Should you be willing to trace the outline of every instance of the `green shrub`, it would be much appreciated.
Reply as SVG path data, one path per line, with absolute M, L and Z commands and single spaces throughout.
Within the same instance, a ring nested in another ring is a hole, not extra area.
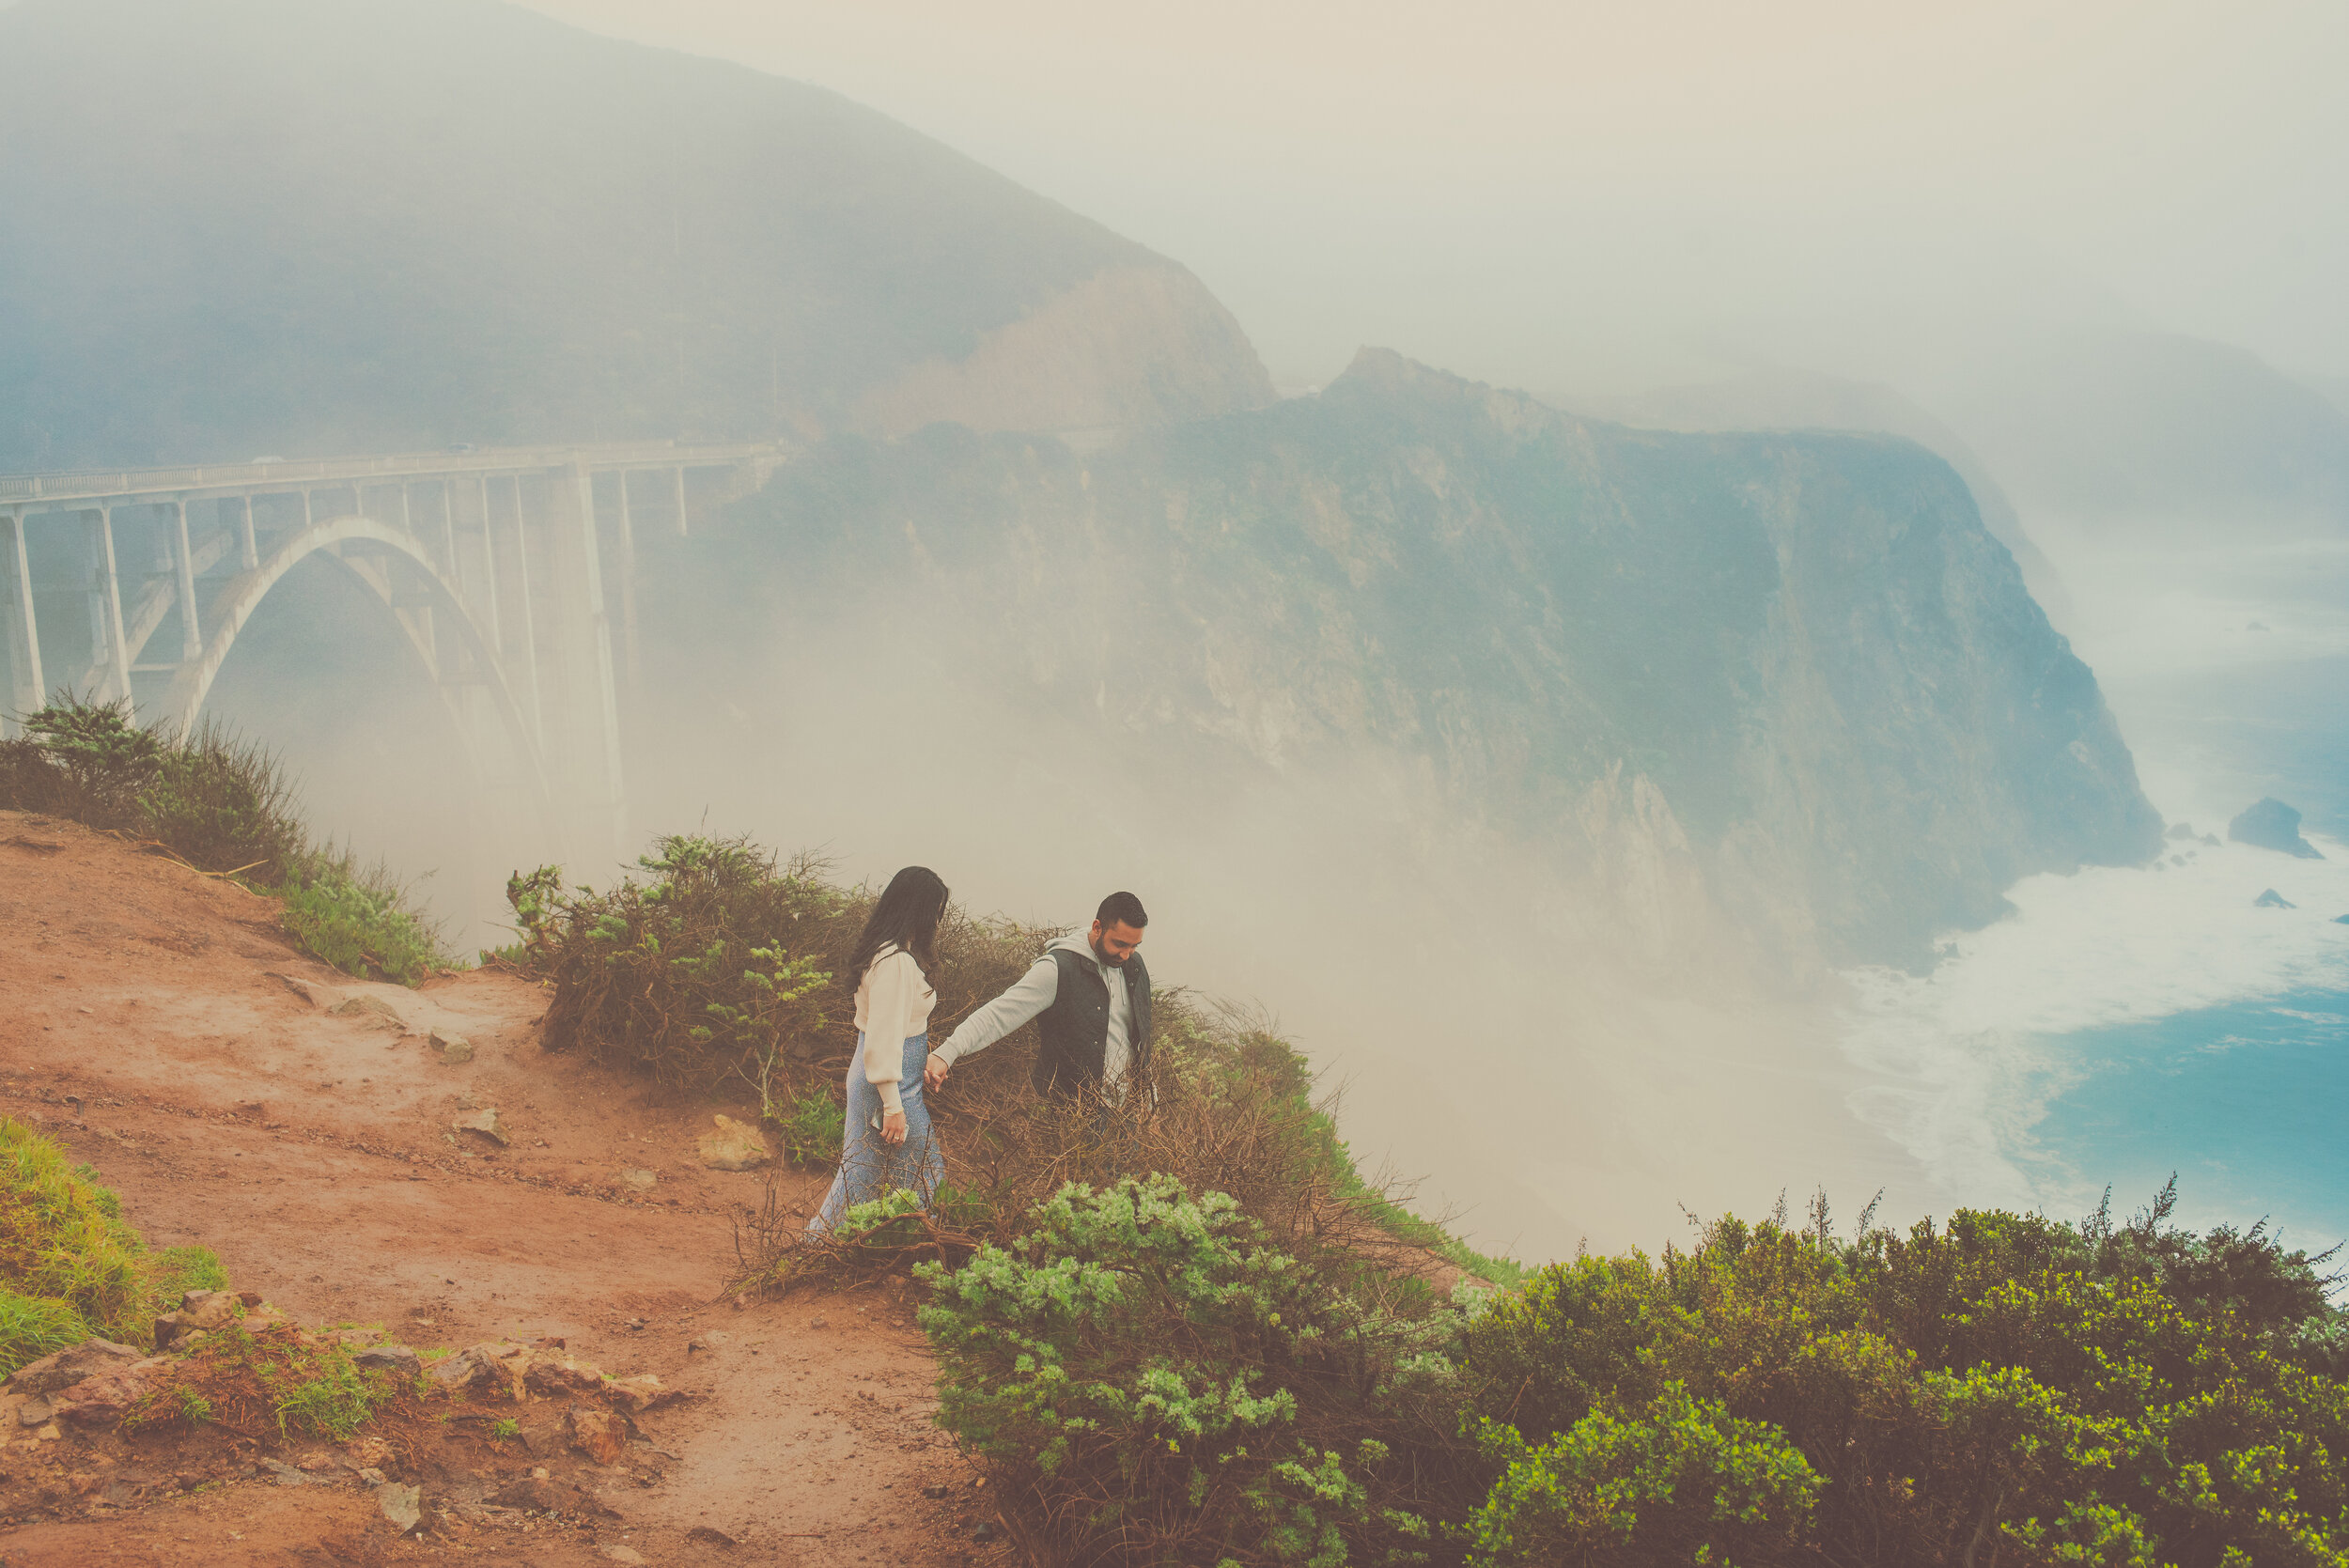
M 798 1097 L 781 1108 L 775 1119 L 780 1132 L 786 1158 L 796 1165 L 820 1167 L 836 1164 L 841 1157 L 845 1113 L 841 1100 L 827 1080 L 812 1081 Z
M 24 719 L 25 737 L 0 743 L 0 808 L 54 813 L 102 829 L 136 833 L 200 870 L 237 877 L 284 902 L 284 925 L 298 945 L 346 973 L 414 985 L 447 963 L 440 950 L 438 925 L 418 913 L 407 889 L 381 867 L 362 868 L 349 854 L 310 843 L 275 755 L 206 723 L 186 738 L 134 725 L 128 703 L 95 704 L 69 694 Z
M 277 884 L 290 878 L 303 859 L 306 841 L 277 759 L 264 749 L 217 730 L 208 721 L 185 743 L 158 746 L 151 777 L 137 799 L 142 831 L 199 869 L 220 873 L 257 873 L 257 880 Z
M 1318 1269 L 1264 1243 L 1260 1229 L 1219 1192 L 1193 1199 L 1170 1176 L 1151 1176 L 1097 1191 L 1073 1185 L 1038 1208 L 1017 1248 L 981 1247 L 958 1271 L 923 1265 L 934 1296 L 919 1316 L 940 1358 L 940 1423 L 988 1461 L 1004 1502 L 1081 1560 L 1329 1564 L 1422 1560 L 1433 1537 L 1429 1503 L 1443 1500 L 1442 1478 L 1460 1459 L 1461 1383 L 1450 1355 L 1463 1320 L 1447 1309 L 1409 1322 L 1365 1306 Z
M 364 868 L 347 853 L 306 851 L 286 881 L 263 890 L 283 900 L 286 929 L 304 950 L 346 973 L 413 986 L 450 964 L 442 955 L 438 925 L 416 913 L 407 889 L 380 865 Z
M 1736 1419 L 1718 1401 L 1699 1401 L 1674 1381 L 1648 1405 L 1622 1418 L 1595 1409 L 1548 1444 L 1530 1448 L 1515 1427 L 1487 1421 L 1481 1429 L 1486 1456 L 1502 1467 L 1502 1475 L 1470 1519 L 1467 1532 L 1477 1564 L 1750 1562 L 1784 1557 L 1797 1545 L 1822 1484 L 1805 1457 L 1773 1425 Z
M 746 842 L 682 835 L 662 837 L 638 864 L 648 876 L 599 894 L 583 887 L 565 895 L 552 867 L 508 881 L 525 962 L 554 984 L 545 1032 L 548 1049 L 580 1048 L 595 1060 L 615 1059 L 647 1071 L 662 1081 L 708 1086 L 732 1075 L 756 1089 L 768 1115 L 791 1103 L 795 1076 L 791 1047 L 803 1058 L 817 1048 L 837 996 L 827 963 L 853 941 L 848 897 L 821 883 L 813 862 L 779 868 L 772 855 Z
M 1573 1552 L 1593 1562 L 1687 1561 L 1699 1545 L 1744 1562 L 2017 1560 L 2221 1564 L 2232 1549 L 2267 1565 L 2349 1562 L 2349 1386 L 2304 1352 L 2340 1343 L 2316 1260 L 2279 1249 L 2259 1230 L 2194 1235 L 2167 1228 L 2167 1196 L 2126 1232 L 1986 1210 L 1838 1243 L 1819 1204 L 1810 1233 L 1722 1219 L 1688 1252 L 1579 1259 L 1548 1267 L 1496 1301 L 1470 1330 L 1467 1361 L 1488 1452 L 1504 1468 L 1471 1522 L 1471 1539 L 1495 1562 Z M 1653 1483 L 1672 1455 L 1699 1478 L 1696 1493 L 1733 1503 L 1740 1536 L 1720 1535 L 1722 1517 Z

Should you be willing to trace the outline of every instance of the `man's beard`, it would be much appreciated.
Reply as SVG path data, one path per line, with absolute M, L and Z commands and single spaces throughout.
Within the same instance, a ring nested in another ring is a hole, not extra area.
M 1091 944 L 1098 961 L 1110 967 L 1122 968 L 1128 960 L 1123 957 L 1118 957 L 1106 951 L 1105 947 L 1099 944 Z

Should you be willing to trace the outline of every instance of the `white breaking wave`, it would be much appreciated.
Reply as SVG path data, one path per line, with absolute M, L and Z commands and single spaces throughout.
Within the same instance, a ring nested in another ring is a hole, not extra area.
M 1844 1049 L 1871 1081 L 1849 1096 L 1852 1110 L 1915 1157 L 1941 1202 L 2046 1207 L 2060 1212 L 2094 1193 L 2034 1146 L 2032 1132 L 2050 1099 L 2079 1081 L 2084 1068 L 2065 1042 L 2078 1032 L 2307 990 L 2349 990 L 2349 926 L 2334 919 L 2349 912 L 2349 846 L 2310 835 L 2326 860 L 2304 860 L 2244 845 L 2170 841 L 2160 870 L 2099 868 L 2028 878 L 2010 891 L 2015 916 L 1953 940 L 1940 965 L 1926 978 L 1876 970 L 1854 972 Z M 2260 908 L 2255 901 L 2270 889 L 2296 908 Z

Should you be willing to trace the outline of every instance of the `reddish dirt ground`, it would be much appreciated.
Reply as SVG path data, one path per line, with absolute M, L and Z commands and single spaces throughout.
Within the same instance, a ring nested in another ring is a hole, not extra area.
M 577 1483 L 613 1515 L 568 1525 L 539 1516 L 474 1528 L 435 1512 L 436 1491 L 461 1499 L 515 1474 L 515 1464 L 480 1444 L 412 1473 L 438 1527 L 401 1538 L 359 1484 L 284 1486 L 267 1472 L 197 1492 L 82 1503 L 83 1514 L 0 1525 L 0 1564 L 273 1564 L 472 1560 L 536 1564 L 1008 1563 L 1010 1545 L 974 1541 L 984 1491 L 930 1419 L 932 1361 L 900 1295 L 888 1288 L 735 1308 L 721 1296 L 734 1261 L 730 1212 L 759 1198 L 766 1176 L 704 1170 L 693 1146 L 715 1107 L 665 1100 L 643 1082 L 538 1048 L 544 992 L 506 973 L 447 975 L 417 990 L 355 982 L 295 953 L 277 929 L 275 903 L 68 822 L 0 811 L 0 1110 L 58 1139 L 121 1195 L 126 1217 L 157 1247 L 199 1241 L 219 1251 L 234 1281 L 305 1323 L 376 1323 L 418 1350 L 551 1336 L 616 1376 L 649 1372 L 694 1396 L 641 1418 L 642 1440 L 620 1466 L 571 1463 Z M 495 1107 L 510 1145 L 449 1127 L 457 1116 Z M 435 1028 L 468 1037 L 475 1059 L 446 1066 L 424 1039 Z M 786 1174 L 785 1201 L 812 1208 L 822 1178 Z M 400 1020 L 327 1010 L 359 995 L 380 998 Z M 9 1433 L 0 1467 L 39 1461 L 28 1437 Z

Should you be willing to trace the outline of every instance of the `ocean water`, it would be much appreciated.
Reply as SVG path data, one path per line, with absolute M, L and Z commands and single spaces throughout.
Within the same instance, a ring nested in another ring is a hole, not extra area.
M 2102 681 L 2155 805 L 2198 836 L 2173 840 L 2160 866 L 2031 877 L 2011 891 L 2014 917 L 1954 939 L 1930 976 L 1853 974 L 1845 1052 L 1867 1077 L 1851 1108 L 1918 1162 L 1932 1209 L 1997 1202 L 2073 1218 L 2093 1207 L 2108 1185 L 2117 1213 L 2140 1208 L 2174 1172 L 2186 1223 L 2268 1221 L 2293 1243 L 2321 1250 L 2349 1236 L 2349 553 L 2330 546 L 2285 559 L 2155 563 L 2077 554 L 2062 565 L 2074 584 L 2092 580 L 2073 635 Z M 2229 818 L 2264 795 L 2297 807 L 2320 861 L 2225 842 Z M 2270 889 L 2294 908 L 2259 907 Z

